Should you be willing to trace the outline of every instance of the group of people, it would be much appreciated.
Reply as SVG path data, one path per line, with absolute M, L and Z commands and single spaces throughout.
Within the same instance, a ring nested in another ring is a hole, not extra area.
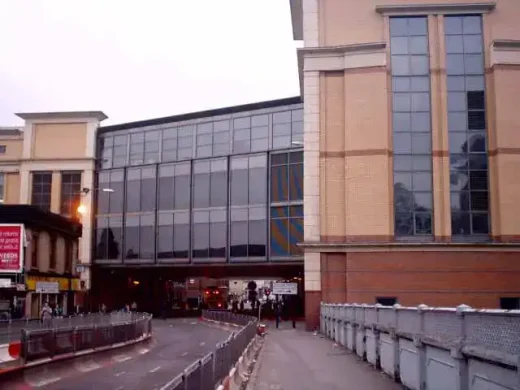
M 60 305 L 56 304 L 52 306 L 47 302 L 45 302 L 42 308 L 40 313 L 40 317 L 44 325 L 45 326 L 49 324 L 52 320 L 53 316 L 54 317 L 58 318 L 63 317 L 63 309 Z

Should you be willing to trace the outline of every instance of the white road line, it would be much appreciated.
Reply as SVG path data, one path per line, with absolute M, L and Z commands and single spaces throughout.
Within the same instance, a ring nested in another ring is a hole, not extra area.
M 199 344 L 201 347 L 205 345 L 205 342 L 202 342 Z
M 89 372 L 100 368 L 101 366 L 98 364 L 94 362 L 87 362 L 77 366 L 78 371 L 82 372 L 83 373 Z
M 144 348 L 143 348 L 138 351 L 140 354 L 144 354 L 150 351 L 148 350 L 150 349 Z
M 198 323 L 196 322 L 191 322 L 190 325 L 195 325 Z
M 122 355 L 118 355 L 114 357 L 114 359 L 115 361 L 120 363 L 128 360 L 132 358 L 129 356 Z
M 121 390 L 125 387 L 121 386 L 115 389 L 116 390 Z
M 160 366 L 158 366 L 149 371 L 149 373 L 153 373 L 157 371 L 162 367 Z
M 185 352 L 181 355 L 183 357 L 187 355 L 189 353 Z
M 43 379 L 37 382 L 32 384 L 32 386 L 36 387 L 40 387 L 45 386 L 58 381 L 62 379 L 61 377 L 51 377 L 49 378 Z
M 115 376 L 118 377 L 126 373 L 126 371 L 121 371 L 123 372 L 116 373 Z

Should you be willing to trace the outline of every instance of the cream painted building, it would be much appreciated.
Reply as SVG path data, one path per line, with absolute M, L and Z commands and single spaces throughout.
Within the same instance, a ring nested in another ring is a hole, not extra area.
M 107 117 L 102 112 L 96 111 L 76 112 L 24 113 L 16 114 L 26 122 L 21 128 L 0 128 L 0 201 L 5 204 L 31 204 L 53 213 L 79 219 L 83 226 L 83 232 L 79 244 L 77 265 L 84 265 L 81 278 L 83 289 L 87 291 L 90 287 L 90 274 L 92 231 L 92 219 L 93 198 L 96 194 L 95 178 L 96 156 L 96 136 L 99 125 Z M 80 203 L 84 205 L 85 213 L 79 217 L 76 210 Z
M 305 43 L 298 51 L 304 110 L 304 140 L 305 284 L 307 325 L 312 328 L 318 323 L 319 301 L 335 302 L 454 306 L 463 303 L 478 307 L 520 308 L 520 223 L 518 168 L 520 164 L 520 121 L 517 96 L 520 85 L 520 2 L 516 0 L 428 0 L 290 0 L 294 38 Z

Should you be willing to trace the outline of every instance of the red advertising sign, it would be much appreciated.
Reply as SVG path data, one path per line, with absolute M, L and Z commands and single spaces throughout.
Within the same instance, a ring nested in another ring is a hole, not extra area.
M 23 258 L 24 236 L 23 225 L 8 224 L 0 224 L 0 273 L 14 273 L 21 272 L 22 268 Z

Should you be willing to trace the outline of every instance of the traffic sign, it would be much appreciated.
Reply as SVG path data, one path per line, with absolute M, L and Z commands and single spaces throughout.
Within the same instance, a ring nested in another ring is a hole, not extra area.
M 273 284 L 272 294 L 285 295 L 297 295 L 298 293 L 298 288 L 297 283 L 282 283 L 278 282 Z

